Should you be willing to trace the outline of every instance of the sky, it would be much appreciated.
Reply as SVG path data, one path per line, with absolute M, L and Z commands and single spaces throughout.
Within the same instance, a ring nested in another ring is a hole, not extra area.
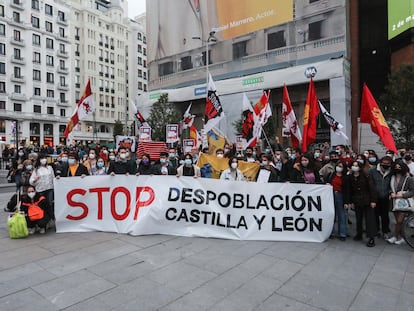
M 146 11 L 146 0 L 128 0 L 128 14 L 130 18 L 133 18 L 138 15 Z

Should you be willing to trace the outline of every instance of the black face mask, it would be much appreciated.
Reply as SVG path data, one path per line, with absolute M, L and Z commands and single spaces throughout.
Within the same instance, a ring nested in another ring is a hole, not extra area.
M 247 158 L 248 157 L 252 157 L 252 153 L 246 153 Z
M 389 168 L 392 166 L 389 165 L 381 165 L 381 167 L 385 170 L 391 169 Z
M 403 158 L 407 161 L 411 161 L 412 159 L 413 158 L 409 155 L 408 155 Z
M 399 168 L 397 168 L 393 170 L 395 171 L 393 172 L 397 173 L 401 173 L 401 169 Z
M 334 163 L 337 163 L 338 161 L 338 159 L 334 159 L 336 158 L 329 160 Z

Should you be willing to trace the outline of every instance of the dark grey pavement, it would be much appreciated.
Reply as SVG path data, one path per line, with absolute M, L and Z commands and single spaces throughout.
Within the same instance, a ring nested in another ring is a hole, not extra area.
M 9 240 L 6 224 L 7 213 L 0 213 L 0 310 L 100 310 L 273 310 L 301 310 L 305 311 L 328 310 L 362 310 L 394 311 L 414 310 L 414 251 L 407 246 L 388 245 L 382 240 L 378 240 L 375 248 L 367 248 L 362 242 L 331 240 L 324 243 L 301 243 L 240 241 L 155 235 L 137 237 L 103 232 L 60 234 L 49 231 L 44 235 L 37 234 L 21 240 Z M 0 206 L 4 206 L 12 193 L 0 194 Z

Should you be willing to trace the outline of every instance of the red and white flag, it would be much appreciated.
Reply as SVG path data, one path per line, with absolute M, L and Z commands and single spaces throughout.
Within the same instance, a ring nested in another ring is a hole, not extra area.
M 223 110 L 214 82 L 210 73 L 209 78 L 208 85 L 206 102 L 205 117 L 205 123 L 204 127 L 206 133 L 207 132 L 214 128 L 224 116 Z
M 95 109 L 93 102 L 93 98 L 90 85 L 90 80 L 88 79 L 84 92 L 77 105 L 72 116 L 69 121 L 64 132 L 65 139 L 69 134 L 78 123 L 85 118 L 93 113 Z
M 131 110 L 134 116 L 137 130 L 144 126 L 145 127 L 150 127 L 148 123 L 144 118 L 140 112 L 137 108 L 134 102 L 131 99 Z
M 190 110 L 192 105 L 190 102 L 190 104 L 185 112 L 183 116 L 183 120 L 181 122 L 181 126 L 182 130 L 186 129 L 191 127 L 194 121 L 195 115 L 190 114 Z
M 292 148 L 299 148 L 302 138 L 301 132 L 291 103 L 288 91 L 286 85 L 284 85 L 283 95 L 282 112 L 283 127 L 289 130 L 292 142 Z
M 259 100 L 253 109 L 247 97 L 244 93 L 243 96 L 243 115 L 242 136 L 245 140 L 244 144 L 244 148 L 249 147 L 247 146 L 254 147 L 261 136 L 263 127 L 271 116 L 272 112 L 270 107 L 269 100 L 270 90 L 269 93 L 264 92 Z

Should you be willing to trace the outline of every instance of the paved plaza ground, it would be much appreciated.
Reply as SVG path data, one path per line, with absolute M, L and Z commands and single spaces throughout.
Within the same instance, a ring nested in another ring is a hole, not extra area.
M 414 310 L 414 251 L 407 246 L 388 245 L 381 239 L 377 240 L 377 246 L 369 249 L 362 242 L 330 240 L 324 243 L 299 243 L 252 241 L 240 241 L 155 235 L 138 237 L 104 232 L 57 234 L 51 230 L 44 235 L 37 234 L 21 240 L 10 240 L 6 224 L 7 213 L 0 212 L 0 310 L 100 310 L 192 310 L 301 310 L 305 311 L 328 310 L 377 311 Z M 2 210 L 12 193 L 0 194 L 0 205 Z

